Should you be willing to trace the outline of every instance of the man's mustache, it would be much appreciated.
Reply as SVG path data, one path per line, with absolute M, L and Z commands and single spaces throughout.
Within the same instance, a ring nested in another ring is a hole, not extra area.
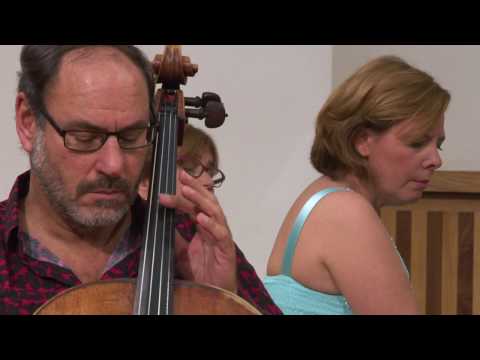
M 102 176 L 94 181 L 89 182 L 85 181 L 80 183 L 77 187 L 77 196 L 80 196 L 84 194 L 94 192 L 98 190 L 111 190 L 117 192 L 122 192 L 128 195 L 130 193 L 131 189 L 130 183 L 126 180 L 122 178 L 116 177 Z

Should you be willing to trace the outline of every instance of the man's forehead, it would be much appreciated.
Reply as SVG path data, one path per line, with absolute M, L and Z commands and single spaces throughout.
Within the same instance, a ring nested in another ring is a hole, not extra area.
M 115 48 L 107 46 L 92 46 L 88 47 L 76 49 L 69 52 L 63 57 L 62 62 L 64 64 L 68 64 L 80 62 L 96 62 L 100 59 L 103 58 L 112 60 L 122 58 L 128 59 L 129 58 L 119 50 Z
M 114 48 L 101 46 L 103 47 L 94 47 L 78 49 L 72 51 L 66 54 L 62 59 L 59 66 L 57 77 L 52 83 L 52 87 L 62 79 L 66 78 L 68 81 L 84 79 L 89 74 L 93 75 L 91 81 L 98 84 L 103 79 L 107 77 L 112 80 L 118 79 L 125 80 L 129 80 L 133 82 L 141 81 L 145 82 L 142 75 L 141 70 L 135 63 L 119 50 Z
M 49 84 L 48 95 L 57 95 L 64 99 L 66 93 L 69 97 L 73 94 L 82 96 L 84 94 L 99 92 L 99 97 L 105 90 L 109 91 L 113 89 L 124 89 L 131 92 L 146 92 L 148 95 L 148 88 L 144 77 L 140 68 L 125 55 L 116 48 L 102 47 L 87 48 L 77 49 L 65 55 L 60 65 L 58 73 L 55 79 Z

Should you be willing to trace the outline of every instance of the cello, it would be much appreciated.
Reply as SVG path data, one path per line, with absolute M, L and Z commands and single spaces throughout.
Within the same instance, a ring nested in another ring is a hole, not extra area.
M 204 93 L 202 97 L 185 98 L 179 86 L 187 84 L 187 78 L 196 75 L 199 66 L 191 63 L 188 57 L 182 56 L 180 46 L 168 45 L 163 55 L 157 55 L 153 62 L 156 83 L 163 85 L 155 94 L 154 124 L 152 126 L 153 143 L 152 148 L 151 177 L 143 235 L 144 239 L 141 252 L 137 279 L 120 279 L 90 283 L 68 289 L 43 304 L 34 314 L 39 315 L 214 315 L 248 315 L 261 314 L 256 308 L 237 295 L 223 289 L 209 285 L 174 279 L 175 210 L 164 207 L 158 201 L 160 194 L 176 195 L 176 167 L 177 147 L 181 146 L 184 127 L 189 118 L 205 119 L 205 125 L 211 129 L 222 125 L 227 115 L 218 95 L 211 93 Z

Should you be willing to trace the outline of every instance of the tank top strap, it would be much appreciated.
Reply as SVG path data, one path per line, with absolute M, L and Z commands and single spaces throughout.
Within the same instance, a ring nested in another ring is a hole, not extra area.
M 295 221 L 291 232 L 287 241 L 286 249 L 284 255 L 282 266 L 282 272 L 283 274 L 291 277 L 291 269 L 292 265 L 293 257 L 299 236 L 304 225 L 311 212 L 320 200 L 329 194 L 334 192 L 351 191 L 347 188 L 327 188 L 313 195 L 305 204 L 301 210 Z

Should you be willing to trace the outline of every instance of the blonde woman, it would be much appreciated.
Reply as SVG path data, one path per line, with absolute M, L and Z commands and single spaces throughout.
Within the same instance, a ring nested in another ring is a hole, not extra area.
M 333 92 L 317 117 L 315 139 L 311 151 L 311 163 L 322 175 L 306 188 L 295 201 L 279 230 L 268 264 L 265 284 L 277 305 L 287 314 L 417 314 L 417 307 L 406 269 L 392 239 L 381 222 L 379 212 L 382 206 L 405 204 L 419 200 L 433 174 L 442 164 L 439 152 L 445 139 L 444 116 L 451 96 L 426 73 L 408 64 L 398 57 L 386 56 L 374 60 L 363 66 Z

